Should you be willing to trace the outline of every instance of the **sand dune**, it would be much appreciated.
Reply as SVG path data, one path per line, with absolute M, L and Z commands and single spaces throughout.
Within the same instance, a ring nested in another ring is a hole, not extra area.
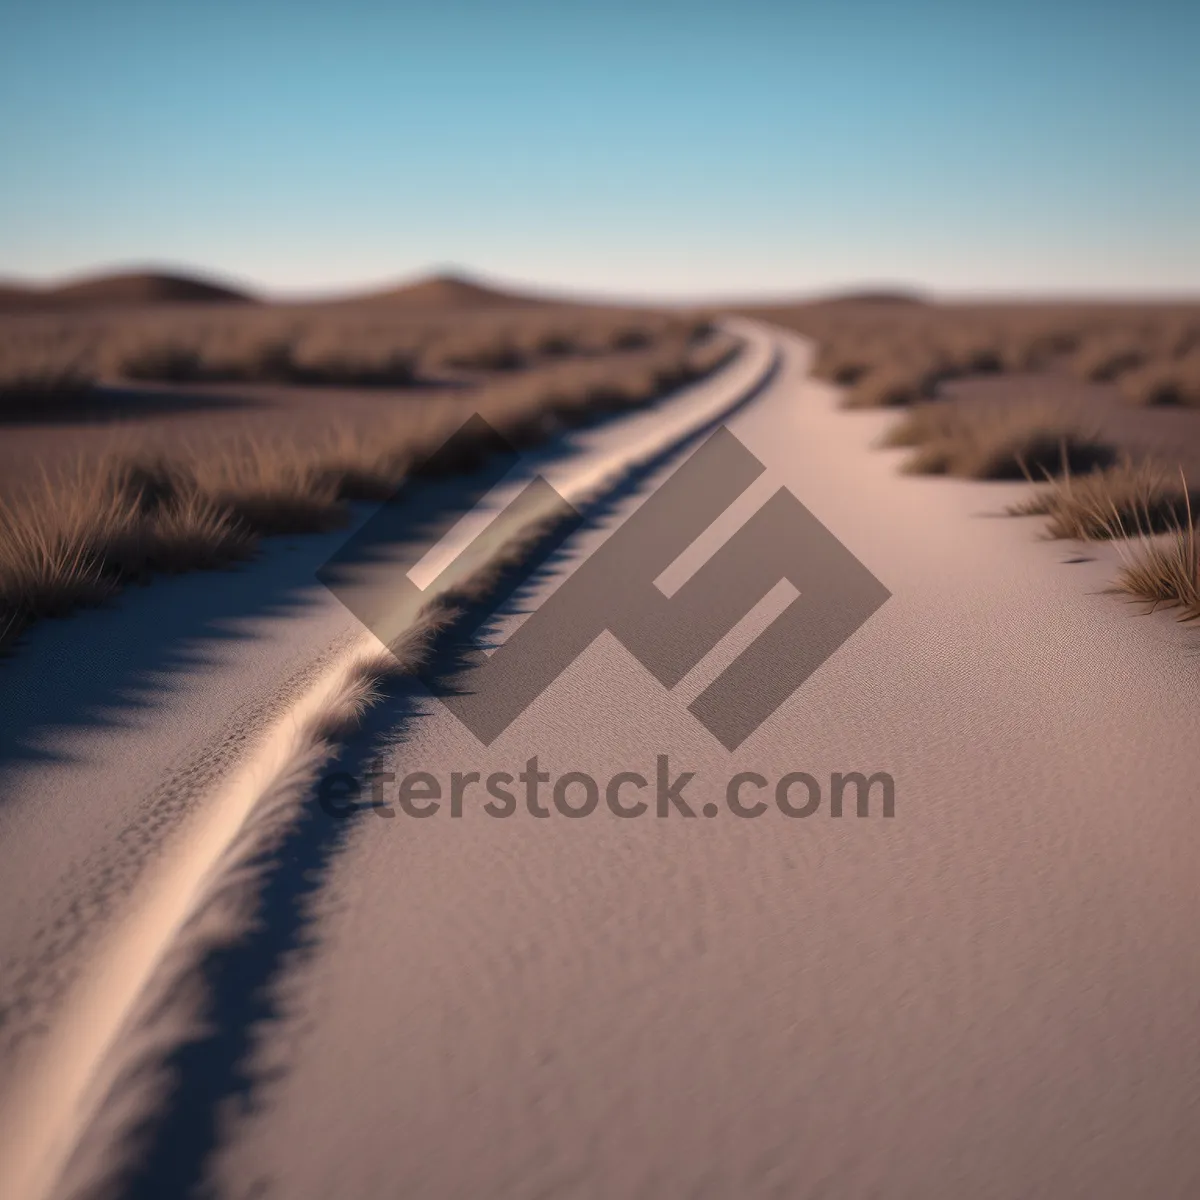
M 539 302 L 536 298 L 490 287 L 477 282 L 466 276 L 451 273 L 434 275 L 392 288 L 349 297 L 348 301 L 439 311 L 522 306 Z
M 56 284 L 29 284 L 16 280 L 0 281 L 0 312 L 77 310 L 205 304 L 255 303 L 260 297 L 225 283 L 185 273 L 145 270 L 104 273 Z M 486 309 L 517 308 L 547 302 L 535 296 L 488 286 L 462 274 L 442 272 L 383 289 L 349 292 L 324 299 L 320 303 L 380 305 L 398 309 L 439 313 Z M 560 297 L 552 302 L 565 303 Z
M 52 286 L 40 286 L 9 283 L 0 286 L 0 310 L 12 311 L 71 310 L 90 308 L 144 307 L 164 305 L 250 303 L 254 298 L 248 294 L 224 284 L 188 275 L 149 271 L 130 271 L 92 276 Z

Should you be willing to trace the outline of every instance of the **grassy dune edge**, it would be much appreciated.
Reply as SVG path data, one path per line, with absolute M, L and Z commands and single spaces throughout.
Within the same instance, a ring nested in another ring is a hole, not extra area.
M 1200 308 L 1196 304 L 1038 303 L 885 304 L 866 300 L 838 304 L 825 302 L 747 311 L 814 338 L 819 346 L 812 373 L 845 389 L 844 404 L 851 408 L 911 405 L 931 398 L 941 383 L 970 376 L 1056 369 L 1082 381 L 1115 382 L 1132 405 L 1200 405 Z
M 1052 405 L 1043 403 L 1007 408 L 958 409 L 932 402 L 912 407 L 884 438 L 885 446 L 911 448 L 913 452 L 904 469 L 913 474 L 940 474 L 984 480 L 1015 480 L 1028 477 L 1032 472 L 1049 474 L 1057 470 L 1088 470 L 1109 464 L 1116 455 L 1095 431 L 1082 427 Z
M 1147 604 L 1151 610 L 1170 607 L 1183 620 L 1200 619 L 1200 558 L 1194 516 L 1200 495 L 1188 485 L 1185 473 L 1154 457 L 1134 458 L 1085 413 L 1042 394 L 999 403 L 959 404 L 947 400 L 943 384 L 986 375 L 1031 372 L 1113 386 L 1129 408 L 1200 407 L 1200 309 L 1195 305 L 885 305 L 866 301 L 841 305 L 815 304 L 761 314 L 816 339 L 813 375 L 842 389 L 841 404 L 846 409 L 897 408 L 903 413 L 879 444 L 910 449 L 904 471 L 970 479 L 1038 482 L 1034 494 L 1007 507 L 1009 515 L 1044 517 L 1047 538 L 1115 542 L 1122 561 L 1111 590 Z
M 1181 621 L 1200 619 L 1200 552 L 1194 515 L 1198 497 L 1182 472 L 1175 476 L 1157 463 L 1124 461 L 1106 470 L 1077 478 L 1068 473 L 1049 481 L 1028 499 L 1009 507 L 1008 514 L 1046 516 L 1046 536 L 1084 541 L 1111 541 L 1117 544 L 1122 564 L 1110 590 L 1147 603 L 1151 612 L 1159 608 L 1173 609 Z
M 424 604 L 412 625 L 384 648 L 372 636 L 359 640 L 268 733 L 252 760 L 242 764 L 209 811 L 210 837 L 194 833 L 184 879 L 162 879 L 140 909 L 153 918 L 153 929 L 136 926 L 139 971 L 124 971 L 122 980 L 92 983 L 93 993 L 75 997 L 101 1035 L 93 1039 L 94 1055 L 83 1062 L 77 1054 L 38 1073 L 54 1079 L 56 1102 L 26 1133 L 19 1161 L 8 1164 L 33 1195 L 109 1196 L 128 1187 L 173 1084 L 172 1052 L 209 1032 L 210 975 L 222 952 L 238 946 L 257 926 L 262 885 L 292 833 L 306 820 L 321 819 L 303 804 L 317 778 L 393 679 L 415 672 L 465 605 L 481 601 L 493 590 L 501 574 L 551 530 L 544 522 L 533 524 L 502 543 L 488 561 L 455 587 Z
M 216 568 L 249 557 L 266 535 L 323 531 L 346 521 L 349 500 L 383 500 L 394 492 L 466 417 L 461 404 L 385 414 L 371 429 L 334 433 L 318 446 L 264 438 L 170 456 L 114 456 L 80 464 L 67 473 L 44 474 L 36 484 L 0 502 L 0 646 L 8 646 L 32 621 L 103 601 L 127 583 L 146 581 L 159 574 Z M 518 446 L 535 445 L 598 416 L 646 406 L 722 367 L 737 351 L 736 340 L 696 323 L 665 326 L 632 350 L 560 364 L 512 378 L 491 379 L 467 397 L 468 410 L 480 413 L 503 439 Z M 471 470 L 496 449 L 482 434 L 457 463 L 443 463 L 447 471 Z
M 95 1003 L 96 984 L 71 1000 L 87 1013 L 93 1034 L 88 1056 L 51 1054 L 51 1071 L 38 1062 L 37 1083 L 51 1093 L 50 1110 L 28 1115 L 18 1161 L 6 1168 L 37 1179 L 37 1195 L 105 1196 L 131 1186 L 172 1086 L 176 1050 L 209 1037 L 214 972 L 221 970 L 223 954 L 237 949 L 258 926 L 263 882 L 289 855 L 289 839 L 308 823 L 325 819 L 307 801 L 321 772 L 361 728 L 364 714 L 387 694 L 391 679 L 411 674 L 443 637 L 461 637 L 456 621 L 465 609 L 495 594 L 507 572 L 546 539 L 559 536 L 558 518 L 541 514 L 499 532 L 487 553 L 421 606 L 419 612 L 382 647 L 374 634 L 351 640 L 245 760 L 237 763 L 220 794 L 204 810 L 210 828 L 189 831 L 191 855 L 177 856 L 173 876 L 154 885 L 164 893 L 144 895 L 138 911 L 149 919 L 149 932 L 135 918 L 124 939 L 138 954 L 137 971 L 125 970 L 98 991 L 105 1003 Z M 622 463 L 579 472 L 567 494 L 574 501 L 605 493 L 626 473 L 665 450 L 684 444 L 715 417 L 711 410 L 687 428 L 668 433 L 665 444 L 647 438 L 628 447 Z M 777 360 L 768 356 L 750 381 L 719 401 L 722 411 L 751 395 Z M 725 359 L 737 349 L 731 342 L 723 350 Z
M 682 338 L 702 336 L 710 326 L 706 318 L 632 310 L 533 306 L 517 309 L 454 310 L 442 313 L 355 306 L 305 309 L 242 307 L 212 311 L 158 311 L 16 318 L 0 326 L 0 420 L 53 419 L 56 410 L 76 408 L 103 389 L 128 383 L 181 385 L 245 383 L 309 387 L 406 388 L 446 372 L 512 371 L 573 359 L 595 359 L 614 352 L 643 349 Z

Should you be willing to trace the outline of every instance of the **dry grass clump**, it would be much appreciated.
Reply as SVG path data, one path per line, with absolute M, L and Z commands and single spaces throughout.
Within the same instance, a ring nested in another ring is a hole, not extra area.
M 86 397 L 94 385 L 94 377 L 83 358 L 72 355 L 52 355 L 43 351 L 27 351 L 0 357 L 0 418 L 36 417 L 55 407 L 76 402 Z
M 854 409 L 912 406 L 932 397 L 938 382 L 944 377 L 941 365 L 910 363 L 874 368 L 859 376 L 842 401 L 843 407 Z
M 1146 534 L 1140 535 L 1135 548 L 1127 551 L 1113 588 L 1150 604 L 1152 610 L 1161 607 L 1178 609 L 1179 620 L 1187 621 L 1200 619 L 1200 545 L 1190 508 L 1184 520 L 1166 535 L 1156 538 Z
M 59 399 L 90 385 L 93 379 L 171 384 L 258 383 L 310 386 L 402 388 L 417 383 L 430 372 L 463 371 L 500 374 L 573 358 L 639 352 L 682 340 L 702 341 L 712 324 L 705 316 L 566 306 L 532 306 L 519 310 L 438 313 L 349 306 L 244 307 L 186 312 L 139 311 L 90 316 L 56 314 L 0 327 L 0 416 L 17 407 L 43 413 Z
M 103 349 L 102 358 L 108 373 L 118 378 L 167 383 L 228 382 L 258 382 L 303 385 L 337 385 L 359 387 L 408 386 L 417 380 L 419 348 L 411 342 L 361 329 L 334 329 L 318 325 L 312 328 L 242 329 L 199 327 L 163 331 L 137 331 Z
M 1137 344 L 1129 335 L 1112 334 L 1106 332 L 1084 342 L 1071 359 L 1071 370 L 1082 378 L 1095 382 L 1109 382 L 1146 363 L 1148 352 L 1146 346 Z
M 1059 479 L 1049 479 L 1032 497 L 1009 507 L 1010 515 L 1041 515 L 1047 517 L 1046 532 L 1049 537 L 1083 540 L 1107 540 L 1131 537 L 1136 533 L 1157 533 L 1174 529 L 1189 510 L 1190 498 L 1184 481 L 1157 463 L 1146 460 L 1136 463 L 1126 460 L 1104 469 L 1080 476 L 1065 471 Z
M 463 320 L 369 317 L 352 313 L 290 314 L 283 312 L 245 312 L 220 324 L 195 320 L 133 328 L 101 349 L 110 373 L 119 377 L 168 382 L 248 382 L 365 387 L 404 387 L 431 371 L 513 372 L 549 360 L 646 348 L 680 336 L 687 322 L 652 314 L 635 319 L 617 314 L 593 314 L 565 319 L 555 312 Z
M 654 338 L 654 332 L 644 326 L 634 325 L 627 325 L 611 330 L 608 341 L 608 348 L 614 351 L 624 351 L 641 349 L 650 345 Z
M 998 373 L 1006 367 L 1006 354 L 1014 358 L 1019 352 L 1029 354 L 1029 348 L 1016 344 L 1007 347 L 999 333 L 983 329 L 948 332 L 946 336 L 933 342 L 926 349 L 927 358 L 938 365 L 946 378 Z
M 551 322 L 530 323 L 527 317 L 524 327 L 512 316 L 504 323 L 473 328 L 461 326 L 434 337 L 426 349 L 425 362 L 434 368 L 497 372 L 514 371 L 551 360 L 579 357 L 595 357 L 648 349 L 685 340 L 701 341 L 712 332 L 711 320 L 701 317 L 686 318 L 659 314 L 642 314 L 635 318 L 620 314 L 581 316 L 565 322 L 560 315 Z
M 312 385 L 337 385 L 355 387 L 402 387 L 417 383 L 420 372 L 420 359 L 423 347 L 420 335 L 399 336 L 395 333 L 369 328 L 338 328 L 316 325 L 277 341 L 264 358 L 269 368 L 273 362 L 278 382 Z
M 847 400 L 849 407 L 920 403 L 940 381 L 980 374 L 1068 369 L 1079 377 L 1100 382 L 1120 381 L 1141 368 L 1183 358 L 1200 347 L 1200 309 L 1194 304 L 1036 304 L 885 303 L 869 297 L 746 310 L 754 315 L 795 329 L 815 339 L 819 348 L 813 368 L 815 376 L 852 389 Z
M 1088 471 L 1112 462 L 1114 452 L 1092 432 L 1081 428 L 1054 405 L 1034 403 L 1017 406 L 988 406 L 958 407 L 935 402 L 914 407 L 885 438 L 884 445 L 910 447 L 915 450 L 904 469 L 913 474 L 942 474 L 984 480 L 1017 480 L 1038 473 L 1050 475 L 1062 470 Z
M 853 389 L 846 400 L 848 408 L 913 404 L 927 398 L 939 382 L 963 376 L 1030 369 L 1054 354 L 1063 340 L 1049 337 L 1046 332 L 1023 328 L 1021 322 L 951 306 L 848 304 L 810 306 L 780 313 L 765 312 L 761 314 L 798 328 L 817 339 L 819 348 L 812 372 L 818 377 Z
M 173 339 L 160 341 L 146 341 L 119 348 L 112 352 L 106 364 L 118 378 L 164 382 L 192 382 L 212 377 L 204 370 L 204 361 L 197 346 Z
M 526 445 L 604 414 L 637 408 L 717 370 L 737 351 L 734 340 L 718 335 L 697 343 L 678 335 L 644 352 L 607 359 L 580 360 L 541 372 L 536 378 L 490 387 L 478 409 L 500 433 L 515 444 Z
M 1200 353 L 1191 353 L 1185 357 L 1153 360 L 1122 376 L 1118 385 L 1126 399 L 1137 406 L 1200 405 Z
M 717 332 L 707 325 L 703 325 L 688 334 L 688 341 L 681 351 L 680 363 L 683 374 L 689 381 L 704 377 L 729 362 L 737 352 L 738 344 L 735 339 Z
M 102 570 L 103 552 L 112 541 L 127 534 L 139 516 L 136 501 L 117 488 L 107 472 L 95 472 L 62 482 L 47 480 L 26 495 L 0 503 L 0 629 L 31 615 L 58 615 L 78 605 L 94 602 L 109 594 L 113 586 Z
M 426 352 L 426 361 L 438 369 L 447 367 L 462 370 L 493 371 L 513 371 L 524 367 L 533 356 L 530 345 L 522 345 L 514 332 L 502 329 L 482 335 L 468 331 L 452 333 L 434 343 Z M 576 343 L 565 335 L 559 345 L 575 347 Z M 561 352 L 552 356 L 561 357 Z
M 425 446 L 431 449 L 450 434 L 456 422 L 451 412 L 440 408 L 422 407 L 394 418 L 393 427 L 367 432 L 339 428 L 331 432 L 308 453 L 317 490 L 324 495 L 331 489 L 338 501 L 383 501 L 391 496 Z
M 284 438 L 239 441 L 166 458 L 162 454 L 110 456 L 55 477 L 43 476 L 37 485 L 0 504 L 0 645 L 34 620 L 103 601 L 124 583 L 163 573 L 215 567 L 249 555 L 261 537 L 273 534 L 315 532 L 335 527 L 347 519 L 347 500 L 386 500 L 419 466 L 472 411 L 479 412 L 499 432 L 518 444 L 534 444 L 603 412 L 645 405 L 684 383 L 712 372 L 737 351 L 733 340 L 722 335 L 695 341 L 686 327 L 647 349 L 605 358 L 556 363 L 525 378 L 505 380 L 461 399 L 411 409 L 393 409 L 379 425 L 359 432 L 338 431 L 321 444 L 305 446 Z M 474 469 L 496 448 L 489 435 L 481 433 L 479 445 L 467 447 L 458 462 L 437 459 L 437 470 L 445 474 Z
M 820 346 L 813 369 L 814 375 L 849 389 L 842 404 L 849 409 L 911 406 L 932 398 L 940 382 L 969 375 L 988 374 L 1024 366 L 1033 352 L 1029 346 L 1018 342 L 1008 343 L 991 331 L 949 328 L 936 337 L 923 330 L 915 337 L 902 337 L 899 331 L 884 327 L 863 331 L 863 337 L 852 339 L 838 337 Z
M 62 615 L 79 606 L 99 603 L 126 581 L 146 578 L 153 573 L 186 571 L 216 566 L 248 553 L 252 541 L 248 530 L 238 525 L 232 514 L 195 491 L 157 490 L 143 472 L 124 462 L 88 466 L 78 465 L 60 477 L 45 476 L 25 493 L 0 503 L 0 640 L 38 617 Z
M 853 344 L 836 341 L 829 341 L 819 344 L 812 368 L 812 375 L 841 386 L 855 385 L 872 367 L 871 356 Z
M 348 515 L 339 493 L 338 478 L 327 473 L 311 451 L 286 441 L 246 441 L 228 448 L 224 454 L 196 456 L 159 469 L 165 488 L 179 495 L 197 495 L 227 513 L 243 527 L 259 535 L 316 532 L 338 527 Z
M 1124 463 L 1078 478 L 1068 472 L 1060 479 L 1052 480 L 1030 499 L 1008 509 L 1011 515 L 1046 515 L 1048 536 L 1081 540 L 1113 540 L 1121 544 L 1122 565 L 1112 588 L 1157 607 L 1179 608 L 1182 621 L 1200 618 L 1200 553 L 1193 513 L 1193 498 L 1182 472 L 1176 477 L 1154 462 Z

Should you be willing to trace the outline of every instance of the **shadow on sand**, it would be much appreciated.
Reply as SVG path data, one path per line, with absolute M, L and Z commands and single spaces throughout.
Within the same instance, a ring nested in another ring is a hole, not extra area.
M 9 397 L 0 408 L 0 425 L 52 425 L 66 423 L 112 423 L 149 417 L 178 415 L 197 412 L 246 409 L 265 407 L 261 399 L 232 392 L 224 393 L 208 390 L 145 386 L 98 385 L 93 387 L 51 396 L 31 396 L 26 399 Z
M 167 1062 L 173 1090 L 150 1121 L 131 1135 L 138 1152 L 129 1156 L 135 1164 L 119 1192 L 127 1200 L 209 1194 L 211 1159 L 228 1127 L 223 1124 L 231 1113 L 254 1111 L 258 1090 L 280 1076 L 263 1077 L 253 1066 L 254 1047 L 285 1015 L 276 985 L 286 972 L 320 949 L 315 903 L 354 829 L 373 809 L 361 802 L 340 818 L 328 815 L 310 792 L 298 816 L 281 840 L 252 865 L 258 876 L 257 901 L 250 932 L 235 943 L 210 950 L 199 968 L 206 996 L 205 1033 L 175 1048 Z M 487 595 L 465 606 L 456 621 L 437 636 L 422 672 L 424 683 L 411 676 L 392 681 L 359 727 L 324 768 L 325 777 L 338 771 L 364 778 L 384 748 L 405 744 L 415 727 L 435 712 L 430 696 L 462 690 L 468 652 L 497 638 L 500 616 L 522 613 L 540 585 L 578 554 L 560 526 L 549 530 L 521 561 L 501 571 Z M 628 473 L 568 522 L 571 530 L 602 526 L 626 500 L 648 490 L 657 475 L 766 390 L 779 368 L 778 359 L 759 383 L 722 414 Z M 269 1190 L 269 1179 L 252 1181 L 250 1195 Z M 534 472 L 544 454 L 530 458 Z
M 265 382 L 165 383 L 112 382 L 51 395 L 8 396 L 0 406 L 0 426 L 52 426 L 58 424 L 110 424 L 153 417 L 168 417 L 196 413 L 285 407 L 299 399 L 318 397 L 333 404 L 346 395 L 358 400 L 377 397 L 382 403 L 413 392 L 446 392 L 465 391 L 478 386 L 479 378 L 442 374 L 419 376 L 405 383 L 313 384 Z

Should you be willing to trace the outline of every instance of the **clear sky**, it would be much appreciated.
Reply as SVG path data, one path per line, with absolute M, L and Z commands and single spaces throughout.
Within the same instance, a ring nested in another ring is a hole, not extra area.
M 1200 4 L 1193 0 L 1051 0 L 868 2 L 613 0 L 424 0 L 420 3 L 290 0 L 0 0 L 0 274 L 43 278 L 132 262 L 199 267 L 285 292 L 379 281 L 450 265 L 495 278 L 640 295 L 783 293 L 870 282 L 905 282 L 953 291 L 1200 291 Z

